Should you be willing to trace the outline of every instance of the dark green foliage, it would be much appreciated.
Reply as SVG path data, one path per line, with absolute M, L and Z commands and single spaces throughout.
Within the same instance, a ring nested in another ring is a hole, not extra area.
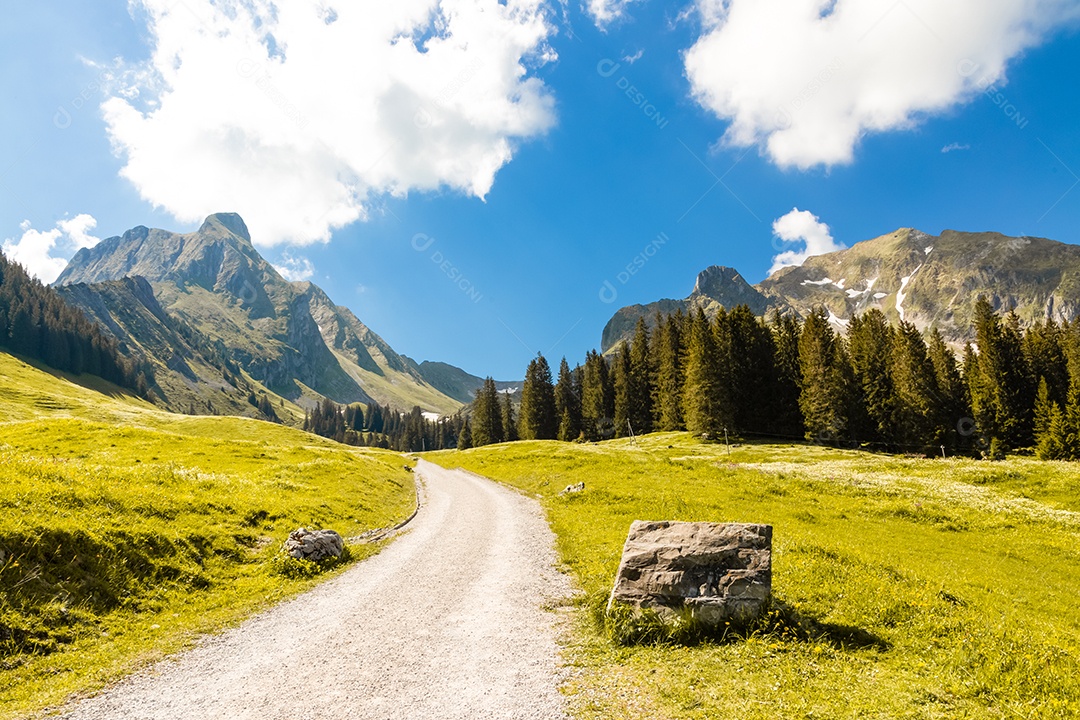
M 1035 447 L 1041 458 L 1080 459 L 1080 323 L 1038 323 L 1024 333 L 1015 315 L 997 316 L 986 299 L 979 299 L 976 315 L 977 347 L 967 345 L 962 365 L 936 328 L 924 335 L 910 322 L 891 327 L 882 312 L 873 310 L 849 320 L 847 340 L 836 333 L 822 307 L 803 322 L 775 313 L 767 323 L 742 306 L 718 312 L 711 321 L 700 307 L 688 318 L 679 313 L 657 318 L 652 334 L 641 320 L 632 338 L 621 343 L 608 359 L 590 350 L 583 365 L 571 372 L 564 358 L 551 404 L 555 425 L 545 425 L 548 438 L 594 441 L 657 430 L 684 430 L 713 439 L 742 434 L 769 438 L 803 437 L 815 442 L 873 447 L 892 451 L 927 454 L 979 452 L 988 457 L 1002 457 L 1011 449 Z M 526 387 L 550 388 L 550 374 L 542 356 L 529 365 Z M 526 428 L 525 407 L 541 396 L 531 391 L 518 424 Z M 504 428 L 513 410 L 504 402 Z
M 693 434 L 714 439 L 723 437 L 724 431 L 732 422 L 730 401 L 721 368 L 721 359 L 714 327 L 699 308 L 689 321 L 689 335 L 685 365 L 685 381 L 683 391 L 683 409 L 687 430 Z
M 502 442 L 505 438 L 502 419 L 503 409 L 499 402 L 497 389 L 493 378 L 488 377 L 477 391 L 472 408 L 471 433 L 472 446 L 477 447 Z
M 558 431 L 558 421 L 555 404 L 554 389 L 550 368 L 543 355 L 538 354 L 537 358 L 531 361 L 527 370 L 523 387 L 519 421 L 519 434 L 522 440 L 547 439 L 556 439 Z
M 899 397 L 893 383 L 893 374 L 890 364 L 896 333 L 880 310 L 872 309 L 861 316 L 854 316 L 849 323 L 848 344 L 852 368 L 860 401 L 857 406 L 857 412 L 861 417 L 855 418 L 855 425 L 862 429 L 860 440 L 878 442 L 894 436 L 897 419 Z
M 473 446 L 469 420 L 466 420 L 462 427 L 457 439 L 457 449 L 462 450 L 470 449 Z
M 580 390 L 576 385 L 574 374 L 570 370 L 567 361 L 563 358 L 560 364 L 558 379 L 555 388 L 555 400 L 557 416 L 559 418 L 558 439 L 565 441 L 577 440 L 581 433 L 581 413 Z
M 891 355 L 891 372 L 895 393 L 895 416 L 896 426 L 890 436 L 903 447 L 935 450 L 945 437 L 946 411 L 938 388 L 934 364 L 929 357 L 926 346 L 919 331 L 910 323 L 902 321 L 893 338 L 893 351 Z
M 752 313 L 746 305 L 739 305 L 728 316 L 728 380 L 734 416 L 732 430 L 742 433 L 768 434 L 774 431 L 775 411 L 773 393 L 778 381 L 776 362 L 776 346 L 772 333 L 766 324 Z
M 767 432 L 773 435 L 791 438 L 802 437 L 804 432 L 803 420 L 799 404 L 799 398 L 801 391 L 801 371 L 798 346 L 801 332 L 799 324 L 792 316 L 781 316 L 778 311 L 773 314 L 771 325 L 775 351 L 774 367 L 776 375 L 776 383 L 772 390 L 770 402 L 770 415 L 772 419 Z
M 854 379 L 842 340 L 838 338 L 830 326 L 824 310 L 819 308 L 810 315 L 804 324 L 799 343 L 801 382 L 800 406 L 804 419 L 806 438 L 810 441 L 832 443 L 840 441 L 848 435 L 851 398 L 854 393 Z
M 954 353 L 947 345 L 939 331 L 935 329 L 931 332 L 927 350 L 930 360 L 933 365 L 939 395 L 938 400 L 944 434 L 942 441 L 947 447 L 956 450 L 967 450 L 970 446 L 970 436 L 964 434 L 969 430 L 971 413 L 967 390 Z
M 614 399 L 614 384 L 606 360 L 594 350 L 587 353 L 582 382 L 582 429 L 585 439 L 592 441 L 609 438 L 613 433 Z
M 652 423 L 653 413 L 652 405 L 654 374 L 650 359 L 650 339 L 644 318 L 639 318 L 628 354 L 629 362 L 627 381 L 627 419 L 635 434 L 645 434 L 653 431 Z
M 517 430 L 517 425 L 511 399 L 509 393 L 504 393 L 501 406 L 502 420 L 505 438 L 507 442 L 517 441 L 519 438 Z
M 134 391 L 143 398 L 151 399 L 150 382 L 143 371 L 121 356 L 116 341 L 105 334 L 79 310 L 66 304 L 53 289 L 30 277 L 20 265 L 12 263 L 0 253 L 0 346 L 18 354 L 38 360 L 58 370 L 75 374 L 92 374 Z
M 403 413 L 386 406 L 369 405 L 366 409 L 359 405 L 340 406 L 328 399 L 324 399 L 305 415 L 303 430 L 347 444 L 391 449 L 401 452 L 418 452 L 456 447 L 457 438 L 463 422 L 461 414 L 432 421 L 425 418 L 421 409 L 417 406 L 408 413 Z
M 1027 446 L 1032 442 L 1033 408 L 1034 390 L 1027 360 L 1024 353 L 1016 316 L 1012 314 L 1004 321 L 994 313 L 992 307 L 985 297 L 980 296 L 975 306 L 975 326 L 977 353 L 967 374 L 967 379 L 976 427 L 984 446 L 989 447 L 991 456 L 999 456 L 1009 449 Z
M 665 431 L 677 431 L 685 428 L 682 409 L 683 364 L 682 366 L 684 317 L 680 309 L 677 313 L 657 320 L 658 331 L 653 347 L 653 352 L 656 359 L 657 376 L 654 391 L 654 411 L 657 429 Z

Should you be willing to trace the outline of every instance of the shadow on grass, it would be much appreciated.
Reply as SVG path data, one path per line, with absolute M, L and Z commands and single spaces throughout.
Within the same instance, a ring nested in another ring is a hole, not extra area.
M 863 628 L 826 622 L 801 612 L 784 600 L 773 597 L 763 615 L 748 622 L 711 626 L 702 622 L 686 608 L 664 617 L 650 609 L 639 611 L 627 605 L 617 604 L 608 610 L 606 597 L 592 597 L 587 601 L 595 621 L 604 634 L 614 642 L 623 646 L 670 644 L 689 646 L 704 644 L 729 644 L 743 642 L 751 638 L 769 639 L 774 642 L 791 643 L 826 643 L 839 650 L 859 650 L 870 649 L 885 653 L 891 646 L 887 641 Z

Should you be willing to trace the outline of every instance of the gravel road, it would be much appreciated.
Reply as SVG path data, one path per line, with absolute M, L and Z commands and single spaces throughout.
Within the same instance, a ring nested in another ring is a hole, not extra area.
M 417 469 L 426 487 L 424 505 L 404 533 L 379 554 L 308 593 L 253 618 L 234 629 L 206 639 L 191 650 L 138 673 L 98 695 L 65 707 L 62 717 L 94 720 L 244 718 L 360 718 L 564 718 L 563 702 L 556 688 L 561 678 L 555 614 L 541 607 L 570 593 L 568 580 L 554 570 L 553 537 L 535 502 L 484 479 L 421 461 Z

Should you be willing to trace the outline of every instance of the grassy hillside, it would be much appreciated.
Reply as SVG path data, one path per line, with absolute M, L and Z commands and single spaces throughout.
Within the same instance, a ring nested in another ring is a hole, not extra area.
M 0 718 L 20 717 L 106 683 L 147 662 L 191 643 L 200 633 L 217 630 L 309 586 L 314 580 L 285 573 L 275 557 L 288 532 L 300 526 L 331 527 L 347 537 L 396 523 L 411 513 L 415 499 L 412 480 L 396 454 L 347 448 L 279 425 L 239 418 L 173 416 L 158 411 L 96 381 L 51 374 L 0 353 L 0 516 L 4 521 L 0 529 Z M 352 546 L 353 559 L 374 552 L 370 546 Z
M 576 715 L 583 718 L 830 718 L 1075 717 L 1080 715 L 1080 638 L 1080 473 L 1074 465 L 1014 459 L 994 464 L 960 459 L 916 460 L 803 446 L 745 445 L 731 449 L 699 443 L 680 433 L 591 445 L 531 442 L 430 454 L 433 461 L 478 472 L 539 496 L 556 535 L 562 558 L 584 592 L 569 656 L 577 670 L 567 687 Z M 621 646 L 610 639 L 599 622 L 629 525 L 635 519 L 763 522 L 774 525 L 774 593 L 777 609 L 768 626 L 749 637 L 692 646 Z M 558 498 L 561 488 L 583 480 L 585 493 Z

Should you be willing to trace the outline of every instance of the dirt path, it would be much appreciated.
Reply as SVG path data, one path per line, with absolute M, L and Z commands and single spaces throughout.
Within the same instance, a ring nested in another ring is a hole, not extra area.
M 536 503 L 488 481 L 421 461 L 418 471 L 427 486 L 424 505 L 405 533 L 378 555 L 299 598 L 272 609 L 219 636 L 209 638 L 194 649 L 137 674 L 97 696 L 67 707 L 63 717 L 99 720 L 213 718 L 273 720 L 280 718 L 563 718 L 554 614 L 541 608 L 544 603 L 569 594 L 568 581 L 554 570 L 553 538 Z

